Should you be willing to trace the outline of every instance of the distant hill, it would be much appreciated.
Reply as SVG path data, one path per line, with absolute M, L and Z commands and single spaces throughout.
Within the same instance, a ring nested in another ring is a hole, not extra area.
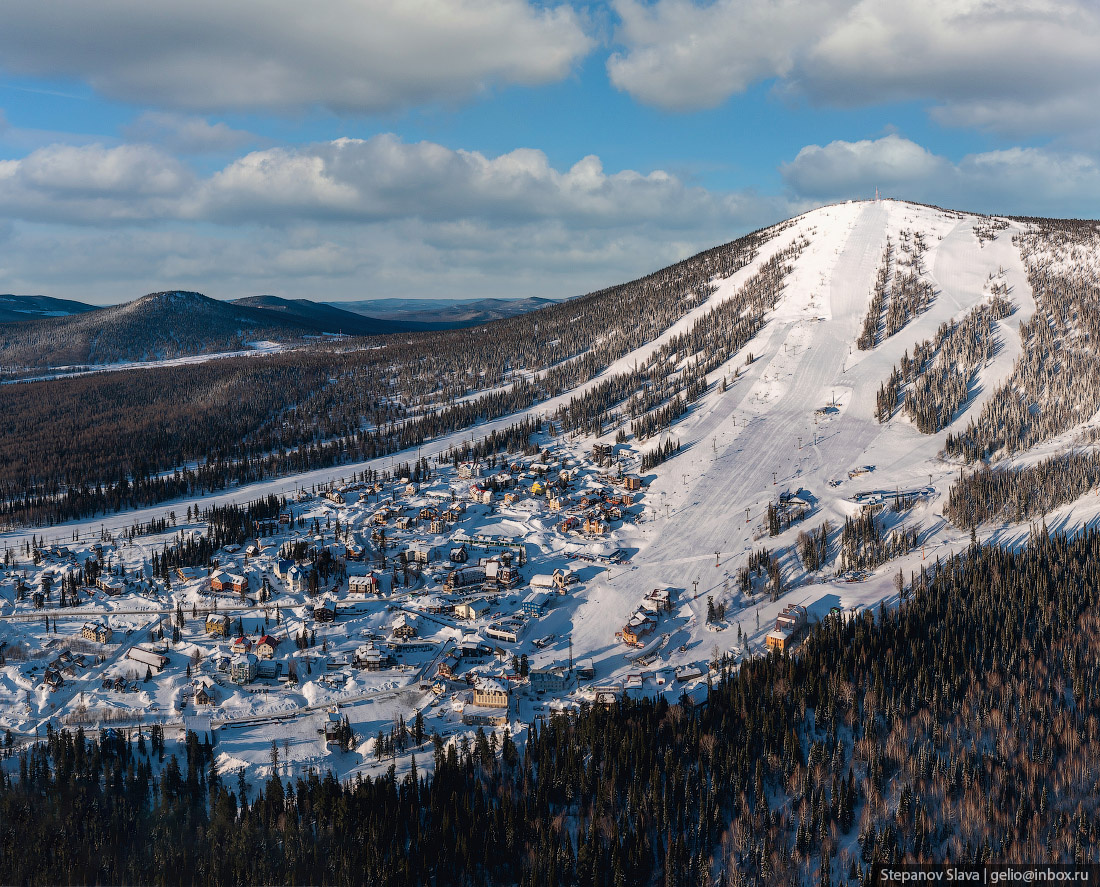
M 75 301 L 35 295 L 0 294 L 0 322 L 26 321 L 38 318 L 67 316 L 94 310 L 94 306 Z
M 121 305 L 90 309 L 66 316 L 42 317 L 16 322 L 0 323 L 0 364 L 7 366 L 46 367 L 165 359 L 196 354 L 247 348 L 249 342 L 261 339 L 294 340 L 306 335 L 340 331 L 321 323 L 275 311 L 214 300 L 195 292 L 170 291 L 150 294 Z
M 352 335 L 371 335 L 444 328 L 438 324 L 428 324 L 392 318 L 381 319 L 359 311 L 346 310 L 337 303 L 322 303 L 304 299 L 286 299 L 270 295 L 260 295 L 233 300 L 230 304 L 271 312 L 284 320 L 303 325 L 325 332 L 340 332 Z
M 473 326 L 526 313 L 556 303 L 548 299 L 533 297 L 520 299 L 500 299 L 490 298 L 478 300 L 440 299 L 384 299 L 347 302 L 330 302 L 325 304 L 359 314 L 395 321 L 430 324 L 437 329 Z
M 0 366 L 36 368 L 160 360 L 205 353 L 246 349 L 249 342 L 266 339 L 284 342 L 325 334 L 367 336 L 442 330 L 477 325 L 549 304 L 546 300 L 483 300 L 474 303 L 435 299 L 430 305 L 403 300 L 334 304 L 262 295 L 227 301 L 214 300 L 196 292 L 169 291 L 147 295 L 122 305 L 104 307 L 41 296 L 0 295 Z M 369 306 L 380 306 L 386 314 L 378 318 L 362 310 Z

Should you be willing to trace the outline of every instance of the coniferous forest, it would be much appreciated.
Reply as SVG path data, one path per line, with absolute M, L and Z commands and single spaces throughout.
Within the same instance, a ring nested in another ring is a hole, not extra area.
M 1100 666 L 1092 653 L 1100 641 L 1100 533 L 1089 530 L 1076 538 L 1036 536 L 1019 552 L 978 546 L 906 581 L 899 608 L 821 622 L 794 658 L 773 653 L 731 671 L 718 663 L 707 705 L 622 700 L 533 724 L 523 752 L 506 733 L 478 734 L 475 743 L 445 744 L 435 737 L 432 767 L 341 784 L 322 772 L 249 788 L 238 773 L 217 773 L 210 740 L 189 734 L 185 743 L 166 742 L 161 732 L 90 740 L 81 733 L 56 733 L 7 757 L 0 786 L 0 883 L 287 884 L 759 885 L 868 883 L 873 863 L 913 861 L 1092 862 L 1100 849 Z
M 5 422 L 0 427 L 0 521 L 44 525 L 220 490 L 234 484 L 369 459 L 413 447 L 439 436 L 521 411 L 588 381 L 628 352 L 651 341 L 713 293 L 714 280 L 728 277 L 755 259 L 758 249 L 786 226 L 778 225 L 709 250 L 637 280 L 475 328 L 347 340 L 263 356 L 231 357 L 183 366 L 166 366 L 27 382 L 5 387 Z M 664 362 L 708 348 L 665 386 L 667 365 L 616 376 L 583 402 L 561 411 L 566 429 L 585 427 L 609 407 L 661 378 L 662 392 L 639 406 L 644 411 L 668 404 L 682 391 L 689 402 L 706 389 L 705 374 L 756 333 L 781 290 L 789 250 L 763 267 L 729 307 L 718 309 L 660 354 Z

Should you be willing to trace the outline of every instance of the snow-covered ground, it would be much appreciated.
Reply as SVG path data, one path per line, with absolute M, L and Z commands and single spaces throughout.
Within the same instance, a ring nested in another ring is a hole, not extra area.
M 1023 264 L 1012 240 L 1015 223 L 982 245 L 972 231 L 977 218 L 891 200 L 830 206 L 804 215 L 763 247 L 756 261 L 733 276 L 656 341 L 623 357 L 584 388 L 635 364 L 737 290 L 769 257 L 804 235 L 808 244 L 796 261 L 781 301 L 758 336 L 710 378 L 731 380 L 725 392 L 716 384 L 671 430 L 683 451 L 653 472 L 631 515 L 598 544 L 627 552 L 624 564 L 574 560 L 569 555 L 593 550 L 591 543 L 558 531 L 559 517 L 534 497 L 489 511 L 474 505 L 456 530 L 523 537 L 531 557 L 522 578 L 572 566 L 581 578 L 511 650 L 528 654 L 532 666 L 590 659 L 597 675 L 553 699 L 517 688 L 512 730 L 562 704 L 569 704 L 594 684 L 676 696 L 705 680 L 675 681 L 675 669 L 704 665 L 717 652 L 740 656 L 759 652 L 779 610 L 789 603 L 805 604 L 819 617 L 834 607 L 851 610 L 896 601 L 894 578 L 900 569 L 906 576 L 968 544 L 970 537 L 947 524 L 940 511 L 960 467 L 939 457 L 947 434 L 967 421 L 1010 372 L 1021 347 L 1016 326 L 1035 311 Z M 375 761 L 372 736 L 423 711 L 429 728 L 451 737 L 465 730 L 455 718 L 463 694 L 452 686 L 439 698 L 418 688 L 433 652 L 411 663 L 407 672 L 361 672 L 337 689 L 304 679 L 299 688 L 223 694 L 215 722 L 246 718 L 245 725 L 218 727 L 220 766 L 259 774 L 270 765 L 272 740 L 278 740 L 282 764 L 331 767 L 342 776 L 389 764 Z M 1006 282 L 1016 313 L 997 324 L 997 353 L 981 371 L 971 400 L 945 431 L 924 436 L 900 413 L 884 426 L 875 420 L 875 395 L 903 354 L 987 298 L 993 278 Z M 792 551 L 797 535 L 827 522 L 835 529 L 858 511 L 857 495 L 922 491 L 922 501 L 896 519 L 920 531 L 918 548 L 858 582 L 836 576 L 835 564 L 808 575 Z M 927 243 L 922 272 L 936 292 L 929 309 L 868 352 L 855 347 L 888 236 L 897 245 L 905 231 L 920 233 Z M 270 493 L 287 495 L 417 456 L 413 453 L 251 485 L 203 500 L 203 505 L 250 501 Z M 44 696 L 25 702 L 30 685 L 17 667 L 0 668 L 0 703 L 11 728 L 27 732 L 62 707 Z M 672 612 L 661 616 L 645 664 L 615 636 L 654 588 L 675 589 Z M 786 590 L 778 600 L 740 595 L 736 576 L 751 552 L 765 546 L 780 557 Z M 68 544 L 74 533 L 86 540 L 183 509 L 182 502 L 50 529 L 44 536 Z M 381 604 L 317 632 L 344 654 L 393 616 Z M 766 507 L 783 491 L 800 491 L 813 505 L 808 519 L 774 537 L 761 533 Z M 351 752 L 335 752 L 316 734 L 328 705 L 341 700 L 359 741 Z M 601 485 L 585 458 L 593 439 L 553 440 L 558 456 L 582 468 L 581 487 Z M 313 498 L 303 508 L 306 521 L 335 514 L 365 534 L 366 502 L 336 509 Z M 1063 528 L 1100 517 L 1100 498 L 1090 497 L 1054 516 Z M 462 637 L 463 627 L 450 619 L 424 626 L 437 649 Z M 284 633 L 312 624 L 303 607 L 286 600 Z M 168 706 L 177 688 L 168 681 L 133 704 Z M 1027 527 L 992 527 L 989 538 L 1016 545 L 1026 537 Z M 468 430 L 421 448 L 428 458 L 472 436 Z M 145 536 L 126 556 L 134 565 L 161 543 Z M 725 621 L 707 625 L 707 596 L 727 607 Z M 0 543 L 19 549 L 32 532 L 0 535 Z M 503 595 L 497 608 L 515 608 L 526 587 Z M 547 416 L 574 392 L 530 410 Z M 478 670 L 500 676 L 509 664 L 493 661 Z M 480 433 L 512 424 L 514 415 L 479 427 Z M 198 584 L 174 593 L 196 601 Z M 428 572 L 419 591 L 438 592 Z M 27 625 L 0 624 L 14 638 Z M 417 752 L 420 767 L 430 758 L 430 746 Z M 541 650 L 531 642 L 552 635 L 556 638 Z M 428 542 L 446 551 L 445 535 Z M 415 593 L 401 603 L 416 609 Z M 211 645 L 189 628 L 198 645 Z M 439 488 L 458 481 L 445 475 Z M 1049 453 L 1065 441 L 1040 448 Z M 10 595 L 0 613 L 11 612 Z
M 0 384 L 14 384 L 66 377 L 71 377 L 113 371 L 187 365 L 206 362 L 219 359 L 244 356 L 261 356 L 280 352 L 292 347 L 282 343 L 264 340 L 246 343 L 250 346 L 246 349 L 229 351 L 204 353 L 173 358 L 143 361 L 123 361 L 107 364 L 91 364 L 75 366 L 62 366 L 50 369 L 47 373 L 4 380 Z

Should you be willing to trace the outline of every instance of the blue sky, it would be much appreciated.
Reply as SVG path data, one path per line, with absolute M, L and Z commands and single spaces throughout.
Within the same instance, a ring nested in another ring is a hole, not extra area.
M 331 0 L 307 6 L 285 0 L 194 0 L 175 9 L 127 0 L 12 1 L 0 34 L 0 290 L 115 304 L 160 289 L 187 288 L 222 299 L 260 293 L 328 300 L 386 297 L 564 297 L 618 282 L 825 202 L 883 194 L 982 212 L 1096 218 L 1100 192 L 1100 12 L 1091 0 L 618 0 L 607 3 L 539 3 L 526 0 Z

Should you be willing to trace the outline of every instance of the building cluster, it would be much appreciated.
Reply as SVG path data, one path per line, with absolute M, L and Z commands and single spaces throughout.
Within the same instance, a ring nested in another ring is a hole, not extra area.
M 618 634 L 622 641 L 631 646 L 640 647 L 645 645 L 647 636 L 655 632 L 661 613 L 671 613 L 673 590 L 668 588 L 656 588 L 645 594 L 637 609 L 631 616 Z

